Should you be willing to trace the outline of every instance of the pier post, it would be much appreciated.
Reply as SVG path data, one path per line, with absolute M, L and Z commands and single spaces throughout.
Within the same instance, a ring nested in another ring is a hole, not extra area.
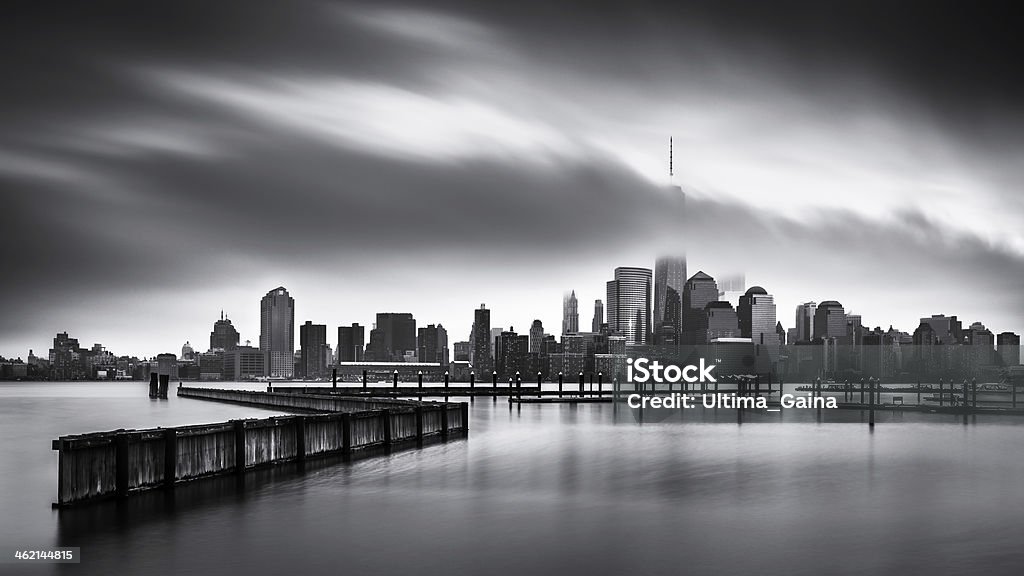
M 175 428 L 164 429 L 164 479 L 163 484 L 167 487 L 173 487 L 176 479 L 177 447 L 177 432 Z
M 245 420 L 233 420 L 234 436 L 234 448 L 236 465 L 235 470 L 237 474 L 244 474 L 246 466 L 246 445 Z
M 398 385 L 398 371 L 396 368 L 393 373 L 393 388 L 397 389 Z
M 563 376 L 564 376 L 562 372 L 558 372 L 558 391 L 560 399 L 562 397 L 563 389 Z
M 424 435 L 423 426 L 423 405 L 417 405 L 414 409 L 415 414 L 416 440 L 418 446 L 422 445 Z
M 337 388 L 337 368 L 333 366 L 332 371 L 332 388 Z
M 391 418 L 390 409 L 382 409 L 381 412 L 383 430 L 384 444 L 389 447 L 390 447 L 392 443 L 391 422 Z
M 362 372 L 362 386 L 364 390 L 367 388 L 367 370 L 364 369 Z
M 977 409 L 977 387 L 976 378 L 972 378 L 971 382 L 972 400 L 972 408 L 975 412 Z
M 470 389 L 474 389 L 475 387 L 475 372 L 471 372 L 470 375 Z
M 1011 405 L 1014 410 L 1016 407 L 1017 383 L 1011 379 L 1010 383 L 1011 389 Z
M 938 384 L 939 386 L 939 405 L 940 407 L 944 406 L 944 383 L 942 378 L 939 378 Z
M 871 388 L 869 391 L 869 398 L 870 402 L 869 407 L 869 426 L 873 428 L 875 424 L 875 396 L 873 387 L 874 383 L 873 379 L 869 379 L 869 387 Z
M 169 383 L 169 374 L 161 374 L 159 377 L 159 384 L 158 397 L 162 399 L 167 399 L 168 395 Z
M 123 497 L 127 495 L 129 488 L 129 437 L 127 433 L 122 432 L 115 435 L 115 489 L 117 497 Z
M 305 442 L 306 438 L 305 429 L 305 417 L 301 415 L 293 416 L 293 422 L 295 433 L 296 443 L 296 461 L 301 466 L 306 457 L 306 451 Z
M 919 379 L 917 382 L 917 405 L 921 405 L 921 383 Z
M 342 454 L 346 456 L 350 455 L 352 442 L 352 422 L 351 413 L 347 412 L 341 414 L 342 440 Z M 422 425 L 420 429 L 422 430 Z
M 150 377 L 149 394 L 149 398 L 156 398 L 158 394 L 158 377 L 159 379 L 158 373 L 152 372 Z
M 968 424 L 968 384 L 966 378 L 963 382 L 963 423 L 964 425 Z
M 542 373 L 538 371 L 537 374 L 538 397 L 539 398 L 543 397 L 542 396 L 542 383 L 543 385 Z
M 449 371 L 446 371 L 444 375 L 444 386 L 447 390 L 450 384 L 450 376 Z
M 518 370 L 515 375 L 516 386 L 517 394 L 517 398 L 521 399 L 521 394 L 522 380 L 521 375 Z
M 468 434 L 469 428 L 469 405 L 465 401 L 460 403 L 461 408 L 461 412 L 463 431 L 464 434 Z
M 598 397 L 602 397 L 603 381 L 603 372 L 599 372 L 598 374 L 597 387 Z
M 443 438 L 447 439 L 449 435 L 449 428 L 448 407 L 447 403 L 439 405 L 441 406 L 441 434 Z
M 418 388 L 422 389 L 423 387 L 423 375 L 422 371 L 418 371 Z
M 580 371 L 578 379 L 578 391 L 580 396 L 582 396 L 584 392 L 585 382 L 584 373 Z
M 496 370 L 492 370 L 492 387 L 496 390 L 498 386 L 497 383 L 498 378 Z
M 865 383 L 865 379 L 861 377 L 860 386 L 860 404 L 864 405 Z

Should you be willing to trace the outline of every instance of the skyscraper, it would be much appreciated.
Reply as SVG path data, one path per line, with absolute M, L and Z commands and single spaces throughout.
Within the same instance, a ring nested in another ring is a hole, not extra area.
M 611 331 L 619 331 L 625 336 L 628 344 L 649 344 L 648 336 L 651 330 L 650 324 L 652 271 L 646 268 L 630 267 L 617 267 L 614 272 L 614 280 L 607 282 L 608 324 Z
M 278 287 L 268 292 L 261 301 L 261 320 L 260 349 L 266 357 L 264 364 L 265 375 L 274 378 L 293 378 L 294 367 L 294 300 L 284 287 Z
M 322 378 L 326 376 L 327 366 L 324 349 L 327 345 L 326 338 L 326 325 L 313 324 L 307 320 L 300 328 L 300 351 L 301 357 L 300 364 L 302 373 L 298 376 L 307 379 Z
M 1021 357 L 1020 336 L 1012 332 L 1004 332 L 997 335 L 996 340 L 998 354 L 1003 366 L 1017 366 L 1021 364 Z
M 239 342 L 239 334 L 232 324 L 230 320 L 225 317 L 222 310 L 220 320 L 217 320 L 210 335 L 210 350 L 230 350 L 236 348 Z
M 486 308 L 485 304 L 481 304 L 480 308 L 474 311 L 474 320 L 472 334 L 472 354 L 471 363 L 478 374 L 482 375 L 490 373 L 494 366 L 491 351 L 490 335 L 491 331 L 490 324 L 490 311 Z
M 778 358 L 780 342 L 776 317 L 776 308 L 772 296 L 768 294 L 766 290 L 759 286 L 753 286 L 740 297 L 737 313 L 741 337 L 752 339 L 754 344 L 767 348 L 770 357 L 773 361 Z
M 708 303 L 718 301 L 718 289 L 714 278 L 699 270 L 686 282 L 682 296 L 682 333 L 681 340 L 683 344 L 694 344 L 701 343 L 701 332 L 706 329 L 703 325 L 706 318 L 704 309 Z
M 338 336 L 337 353 L 339 362 L 361 362 L 364 358 L 365 334 L 364 327 L 354 322 L 351 326 L 338 326 Z
M 718 338 L 734 338 L 739 337 L 740 331 L 736 312 L 730 302 L 724 301 L 714 301 L 706 304 L 704 311 L 704 316 L 695 344 L 708 344 Z
M 418 329 L 418 347 L 417 358 L 418 362 L 429 363 L 435 363 L 441 365 L 447 365 L 449 361 L 448 336 L 445 328 L 441 324 L 435 325 L 431 324 L 426 327 Z
M 654 276 L 653 327 L 660 343 L 664 325 L 673 326 L 677 331 L 682 321 L 678 314 L 681 309 L 677 302 L 675 307 L 676 315 L 670 314 L 668 309 L 672 307 L 672 303 L 668 301 L 671 296 L 670 289 L 678 298 L 682 293 L 687 279 L 686 272 L 686 257 L 661 257 L 656 260 Z
M 592 322 L 592 332 L 597 333 L 601 332 L 602 325 L 604 322 L 604 306 L 602 300 L 596 299 L 594 307 L 594 314 Z
M 813 338 L 841 338 L 846 336 L 847 332 L 847 324 L 846 315 L 843 307 L 838 301 L 824 301 L 818 305 L 814 315 Z
M 532 324 L 529 331 L 529 353 L 541 353 L 541 345 L 544 335 L 544 331 L 542 323 L 539 319 L 535 319 Z
M 401 362 L 409 351 L 415 353 L 417 349 L 416 338 L 416 322 L 411 313 L 377 313 L 375 326 L 371 332 L 370 343 L 374 362 Z
M 803 342 L 807 342 L 813 339 L 813 331 L 814 321 L 817 305 L 815 302 L 806 302 L 797 306 L 795 320 L 795 340 L 790 343 Z
M 563 298 L 563 311 L 562 334 L 571 334 L 579 332 L 579 327 L 578 304 L 574 290 Z

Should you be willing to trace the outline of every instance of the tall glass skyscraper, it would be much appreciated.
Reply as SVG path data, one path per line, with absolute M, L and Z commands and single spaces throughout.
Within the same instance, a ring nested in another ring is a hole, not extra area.
M 578 303 L 574 290 L 570 294 L 566 295 L 563 300 L 563 313 L 562 334 L 573 334 L 579 332 L 579 326 Z
M 677 332 L 682 323 L 682 319 L 679 314 L 680 308 L 679 303 L 666 302 L 673 291 L 677 298 L 682 294 L 687 279 L 686 272 L 686 257 L 661 257 L 656 260 L 654 276 L 654 289 L 653 332 L 660 335 L 664 332 L 666 326 L 672 327 L 668 332 Z M 676 310 L 676 314 L 668 314 L 671 308 Z
M 620 331 L 626 338 L 627 344 L 648 344 L 651 330 L 651 305 L 652 271 L 646 268 L 628 267 L 617 267 L 614 272 L 614 280 L 607 282 L 607 322 L 611 331 Z
M 489 376 L 494 367 L 493 358 L 491 351 L 490 335 L 491 331 L 490 324 L 490 311 L 486 308 L 485 304 L 481 304 L 480 308 L 474 311 L 474 319 L 471 342 L 471 362 L 476 373 L 482 377 Z
M 265 356 L 265 375 L 274 378 L 292 378 L 294 370 L 294 300 L 284 287 L 278 287 L 268 292 L 261 301 L 261 320 L 260 349 Z

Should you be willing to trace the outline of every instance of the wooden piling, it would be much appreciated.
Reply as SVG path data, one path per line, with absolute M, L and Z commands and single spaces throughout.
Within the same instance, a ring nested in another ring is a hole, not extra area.
M 578 388 L 578 392 L 580 396 L 582 396 L 584 392 L 585 383 L 584 374 L 585 373 L 581 372 L 579 374 Z
M 939 405 L 940 407 L 944 406 L 944 383 L 941 377 L 938 382 L 939 390 Z
M 157 398 L 158 394 L 158 381 L 159 375 L 154 372 L 150 374 L 149 397 L 152 398 Z
M 597 387 L 597 391 L 599 396 L 601 396 L 601 394 L 603 386 L 603 372 L 599 372 L 598 374 Z
M 423 441 L 424 434 L 423 425 L 423 406 L 416 406 L 414 409 L 415 414 L 416 426 L 416 441 L 418 445 L 422 445 Z
M 164 475 L 163 484 L 167 487 L 173 487 L 176 481 L 177 451 L 177 433 L 176 429 L 164 429 Z
M 971 384 L 972 394 L 972 407 L 976 412 L 977 408 L 977 387 L 976 378 L 972 378 Z
M 115 437 L 115 493 L 117 497 L 123 497 L 127 495 L 129 488 L 129 438 L 127 433 L 118 433 Z
M 875 422 L 875 404 L 874 381 L 870 379 L 869 384 L 870 389 L 869 392 L 870 401 L 869 416 L 869 426 L 874 428 Z
M 167 399 L 168 395 L 169 385 L 169 374 L 160 374 L 159 377 L 159 383 L 158 398 Z
M 396 369 L 393 374 L 393 387 L 396 388 L 398 387 L 398 372 Z
M 337 388 L 337 368 L 333 366 L 332 371 L 332 388 Z
M 470 388 L 473 389 L 475 388 L 475 372 L 471 372 L 470 375 Z
M 233 420 L 235 462 L 235 472 L 240 475 L 244 475 L 246 467 L 246 443 L 245 420 Z
M 423 375 L 422 371 L 418 371 L 418 388 L 422 389 L 423 387 Z
M 468 434 L 469 428 L 469 406 L 465 401 L 460 404 L 461 412 L 462 428 L 464 434 Z
M 362 372 L 362 386 L 364 390 L 367 388 L 367 370 L 364 369 Z
M 382 409 L 381 413 L 384 442 L 385 446 L 391 446 L 392 442 L 391 417 L 391 413 L 390 409 Z
M 342 454 L 345 456 L 350 456 L 352 449 L 352 420 L 351 413 L 345 413 L 341 414 L 342 438 Z M 419 428 L 422 432 L 422 427 Z
M 293 416 L 293 423 L 295 432 L 296 458 L 297 463 L 301 466 L 304 462 L 306 458 L 306 432 L 305 417 L 301 415 Z
M 450 384 L 449 380 L 450 378 L 449 373 L 447 370 L 444 374 L 444 388 L 448 388 Z
M 492 370 L 492 387 L 497 390 L 497 381 L 498 379 L 497 372 Z
M 559 371 L 558 376 L 558 391 L 559 397 L 562 397 L 563 389 L 563 373 Z
M 969 410 L 968 399 L 968 383 L 966 379 L 963 382 L 963 400 L 962 404 L 963 420 L 963 424 L 968 424 L 968 414 Z

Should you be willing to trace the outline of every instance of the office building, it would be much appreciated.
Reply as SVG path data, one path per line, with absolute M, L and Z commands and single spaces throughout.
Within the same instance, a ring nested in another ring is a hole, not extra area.
M 239 342 L 239 334 L 230 321 L 225 316 L 222 310 L 220 320 L 215 321 L 210 337 L 209 350 L 229 350 L 238 346 Z
M 268 292 L 261 301 L 261 320 L 260 349 L 265 355 L 264 365 L 265 375 L 274 378 L 292 378 L 294 373 L 294 355 L 295 351 L 294 332 L 294 300 L 284 287 L 278 287 Z
M 563 311 L 562 334 L 571 334 L 579 332 L 579 326 L 578 303 L 574 290 L 569 294 L 563 297 Z
M 614 272 L 614 279 L 607 282 L 606 288 L 607 316 L 609 331 L 624 334 L 629 344 L 647 344 L 651 330 L 650 320 L 651 308 L 652 271 L 646 268 L 630 267 L 617 267 Z
M 356 323 L 354 323 L 349 326 L 338 326 L 338 333 L 337 356 L 337 362 L 360 362 L 364 360 L 364 354 L 365 340 L 364 327 Z

